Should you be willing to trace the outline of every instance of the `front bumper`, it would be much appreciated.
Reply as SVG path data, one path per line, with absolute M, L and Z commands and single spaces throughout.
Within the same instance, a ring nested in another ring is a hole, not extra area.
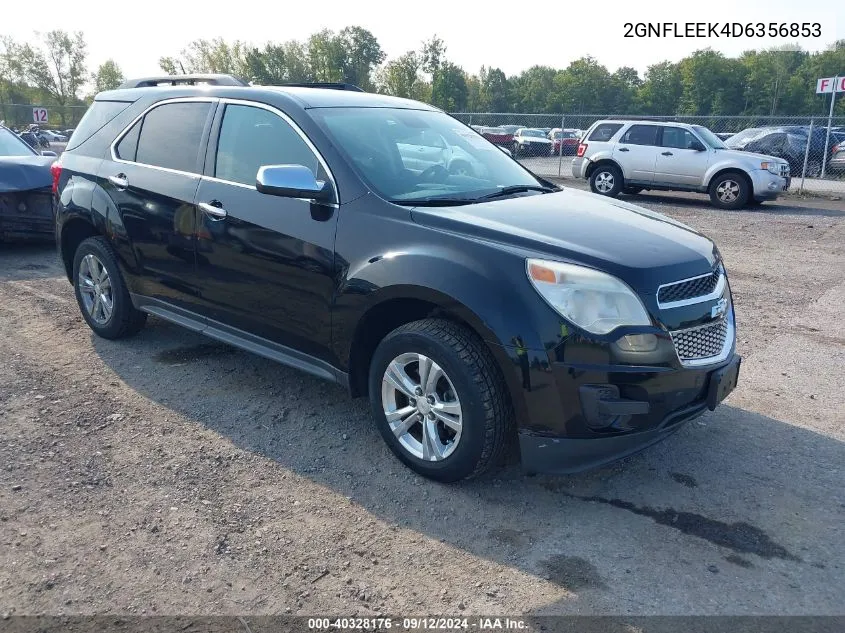
M 718 406 L 736 385 L 741 358 L 734 354 L 718 366 L 696 369 L 667 370 L 655 368 L 612 367 L 588 370 L 563 363 L 552 363 L 552 388 L 556 389 L 564 406 L 564 417 L 569 416 L 562 434 L 542 429 L 523 428 L 518 432 L 523 469 L 533 473 L 570 474 L 602 466 L 642 450 L 668 437 L 689 421 Z M 601 431 L 589 428 L 603 414 L 607 424 Z M 597 384 L 599 394 L 597 398 L 594 388 Z
M 751 173 L 754 200 L 773 200 L 777 198 L 788 190 L 791 183 L 791 177 L 787 177 L 777 176 L 766 170 L 754 170 Z

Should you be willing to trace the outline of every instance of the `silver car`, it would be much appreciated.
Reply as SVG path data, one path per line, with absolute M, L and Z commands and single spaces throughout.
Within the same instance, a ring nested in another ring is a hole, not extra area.
M 738 209 L 751 204 L 775 199 L 790 186 L 790 168 L 785 160 L 765 155 L 731 150 L 706 127 L 673 122 L 669 123 L 645 121 L 605 120 L 596 123 L 587 131 L 572 162 L 572 173 L 575 178 L 588 179 L 593 193 L 614 197 L 621 193 L 636 194 L 643 190 L 664 190 L 687 191 L 709 194 L 712 204 L 723 209 Z

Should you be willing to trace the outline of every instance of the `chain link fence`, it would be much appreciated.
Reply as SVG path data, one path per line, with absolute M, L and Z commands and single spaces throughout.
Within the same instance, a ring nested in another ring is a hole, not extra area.
M 88 108 L 88 105 L 58 106 L 54 105 L 20 104 L 0 103 L 0 120 L 9 128 L 20 130 L 25 128 L 32 124 L 37 125 L 42 129 L 59 131 L 75 128 Z
M 704 126 L 723 139 L 729 148 L 782 158 L 789 163 L 792 177 L 791 191 L 838 195 L 845 194 L 845 117 L 834 117 L 829 127 L 827 117 L 741 116 L 641 116 L 590 114 L 472 113 L 453 113 L 454 117 L 474 128 L 494 143 L 510 150 L 519 161 L 538 176 L 572 178 L 571 165 L 582 136 L 594 122 L 605 119 L 675 122 Z M 528 142 L 519 143 L 513 136 L 519 128 L 530 128 Z

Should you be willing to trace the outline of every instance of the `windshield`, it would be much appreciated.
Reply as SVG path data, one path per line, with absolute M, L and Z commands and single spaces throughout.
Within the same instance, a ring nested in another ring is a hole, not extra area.
M 547 136 L 541 130 L 535 129 L 524 129 L 520 132 L 522 136 L 541 137 Z
M 0 157 L 27 156 L 37 154 L 26 143 L 9 130 L 4 128 L 0 128 Z
M 440 198 L 469 202 L 508 187 L 523 186 L 538 188 L 543 185 L 525 169 L 484 137 L 443 112 L 386 108 L 358 108 L 341 107 L 312 109 L 312 115 L 372 189 L 384 198 L 401 204 Z
M 728 149 L 724 142 L 720 139 L 711 131 L 707 128 L 693 124 L 692 128 L 704 141 L 708 145 L 712 148 L 717 149 Z
M 762 136 L 768 133 L 767 129 L 759 128 L 748 128 L 730 137 L 726 142 L 726 146 L 730 148 L 737 148 L 742 147 L 752 140 Z

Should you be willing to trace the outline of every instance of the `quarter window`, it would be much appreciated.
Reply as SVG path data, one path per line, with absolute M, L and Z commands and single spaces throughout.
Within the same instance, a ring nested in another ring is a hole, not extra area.
M 141 127 L 141 121 L 137 121 L 132 127 L 122 138 L 115 148 L 115 153 L 119 159 L 135 162 Z
M 653 146 L 657 145 L 658 126 L 648 125 L 632 125 L 619 141 L 624 144 Z
M 590 135 L 588 141 L 605 142 L 610 140 L 622 126 L 622 124 L 615 124 L 608 123 L 604 124 L 601 124 L 596 127 Z
M 216 178 L 244 184 L 255 185 L 257 173 L 261 166 L 270 165 L 295 164 L 309 168 L 318 179 L 321 175 L 317 157 L 298 133 L 281 116 L 262 108 L 231 104 L 226 106 L 219 137 L 214 174 Z
M 198 173 L 198 158 L 203 132 L 211 106 L 210 102 L 181 102 L 161 105 L 148 112 L 145 116 L 142 123 L 136 151 L 136 162 L 144 164 L 188 172 Z

